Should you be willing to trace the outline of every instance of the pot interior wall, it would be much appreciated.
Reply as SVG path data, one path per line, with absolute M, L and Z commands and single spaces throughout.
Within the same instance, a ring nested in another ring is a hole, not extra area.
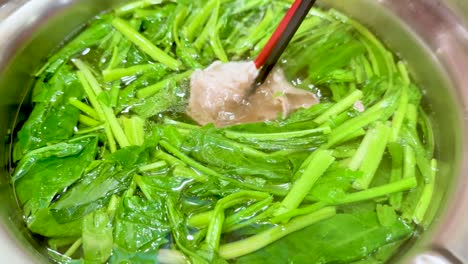
M 434 124 L 437 149 L 437 157 L 440 161 L 440 172 L 437 185 L 439 189 L 436 193 L 435 204 L 447 204 L 446 194 L 456 180 L 453 176 L 458 174 L 461 134 L 461 119 L 458 106 L 454 97 L 454 91 L 436 58 L 430 51 L 412 32 L 381 6 L 377 0 L 358 0 L 354 1 L 328 0 L 321 4 L 341 10 L 368 26 L 392 49 L 408 61 L 411 71 L 417 82 L 426 91 L 425 106 L 429 111 Z M 30 10 L 35 10 L 36 17 L 31 17 L 29 22 L 23 25 L 24 33 L 10 39 L 9 44 L 4 44 L 1 48 L 6 50 L 4 59 L 7 63 L 0 68 L 0 124 L 0 135 L 6 139 L 0 142 L 0 153 L 9 153 L 11 136 L 15 132 L 11 129 L 24 117 L 24 113 L 20 113 L 18 121 L 15 114 L 25 98 L 34 79 L 31 74 L 45 61 L 46 55 L 51 53 L 66 38 L 92 17 L 103 10 L 125 1 L 121 0 L 105 0 L 98 1 L 84 0 L 80 1 L 42 1 Z M 18 252 L 26 252 L 30 255 L 37 255 L 38 244 L 24 228 L 20 213 L 9 184 L 10 162 L 10 154 L 1 155 L 0 188 L 0 198 L 3 202 L 0 208 L 0 223 L 18 245 Z M 432 212 L 436 217 L 440 211 L 438 206 L 432 206 Z

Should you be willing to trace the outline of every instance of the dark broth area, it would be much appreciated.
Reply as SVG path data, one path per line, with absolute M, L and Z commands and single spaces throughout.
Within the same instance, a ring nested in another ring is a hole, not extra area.
M 424 217 L 432 195 L 436 164 L 433 159 L 434 141 L 430 122 L 421 107 L 421 93 L 407 74 L 405 63 L 392 54 L 363 26 L 333 10 L 314 9 L 299 31 L 283 57 L 281 66 L 295 86 L 317 94 L 322 102 L 310 108 L 297 111 L 285 119 L 216 129 L 212 126 L 198 127 L 185 113 L 189 89 L 189 78 L 192 70 L 205 67 L 216 60 L 248 60 L 256 56 L 287 9 L 288 1 L 210 1 L 153 5 L 138 2 L 96 18 L 78 36 L 52 57 L 37 75 L 38 80 L 31 95 L 34 108 L 17 135 L 14 157 L 17 165 L 13 178 L 18 200 L 23 207 L 27 226 L 49 250 L 50 259 L 60 263 L 69 263 L 70 258 L 100 263 L 151 263 L 157 258 L 163 263 L 180 263 L 183 255 L 193 263 L 212 263 L 226 259 L 233 263 L 364 263 L 386 262 L 418 230 L 424 229 L 432 220 Z M 149 51 L 132 36 L 135 30 L 161 51 Z

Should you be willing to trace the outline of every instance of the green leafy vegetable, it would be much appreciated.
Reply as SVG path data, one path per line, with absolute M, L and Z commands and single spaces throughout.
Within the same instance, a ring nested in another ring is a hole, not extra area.
M 219 128 L 213 125 L 199 126 L 186 115 L 192 73 L 216 61 L 250 60 L 258 55 L 289 6 L 288 1 L 248 0 L 195 0 L 191 1 L 139 0 L 130 2 L 94 19 L 52 56 L 36 75 L 37 79 L 31 97 L 32 111 L 18 130 L 14 150 L 14 173 L 11 180 L 28 229 L 46 243 L 51 260 L 60 263 L 195 263 L 382 263 L 389 260 L 418 229 L 427 227 L 434 213 L 432 206 L 438 180 L 435 152 L 437 142 L 430 117 L 421 106 L 423 93 L 413 82 L 404 61 L 400 61 L 365 27 L 335 10 L 312 9 L 278 63 L 295 87 L 317 94 L 320 102 L 307 108 L 298 109 L 286 116 L 263 122 L 240 124 Z

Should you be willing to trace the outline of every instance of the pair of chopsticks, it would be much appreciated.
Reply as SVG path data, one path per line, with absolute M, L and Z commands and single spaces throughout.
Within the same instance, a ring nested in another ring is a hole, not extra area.
M 275 31 L 259 55 L 254 62 L 256 66 L 260 71 L 252 88 L 252 93 L 265 81 L 269 74 L 276 64 L 289 43 L 314 4 L 315 4 L 316 0 L 296 0 L 288 11 Z

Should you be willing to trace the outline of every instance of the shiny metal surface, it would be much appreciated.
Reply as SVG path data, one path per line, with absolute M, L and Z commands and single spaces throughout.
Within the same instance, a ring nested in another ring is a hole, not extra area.
M 468 0 L 324 0 L 321 4 L 341 10 L 368 26 L 392 49 L 408 61 L 412 73 L 418 83 L 426 92 L 426 107 L 432 114 L 437 142 L 437 157 L 440 161 L 440 171 L 437 185 L 439 189 L 432 205 L 433 225 L 416 242 L 407 244 L 408 251 L 402 252 L 394 261 L 417 263 L 468 263 L 468 34 L 466 26 L 468 19 Z M 43 62 L 44 58 L 68 36 L 94 15 L 125 0 L 32 0 L 23 5 L 22 0 L 10 1 L 12 11 L 16 2 L 22 6 L 0 23 L 0 95 L 0 133 L 2 137 L 9 135 L 9 129 L 13 127 L 17 110 L 33 80 L 31 74 Z M 19 212 L 8 184 L 9 171 L 8 140 L 1 140 L 0 145 L 1 160 L 0 184 L 0 262 L 25 263 L 47 262 L 38 250 L 39 246 L 23 227 Z M 3 13 L 0 8 L 0 18 L 11 11 Z

